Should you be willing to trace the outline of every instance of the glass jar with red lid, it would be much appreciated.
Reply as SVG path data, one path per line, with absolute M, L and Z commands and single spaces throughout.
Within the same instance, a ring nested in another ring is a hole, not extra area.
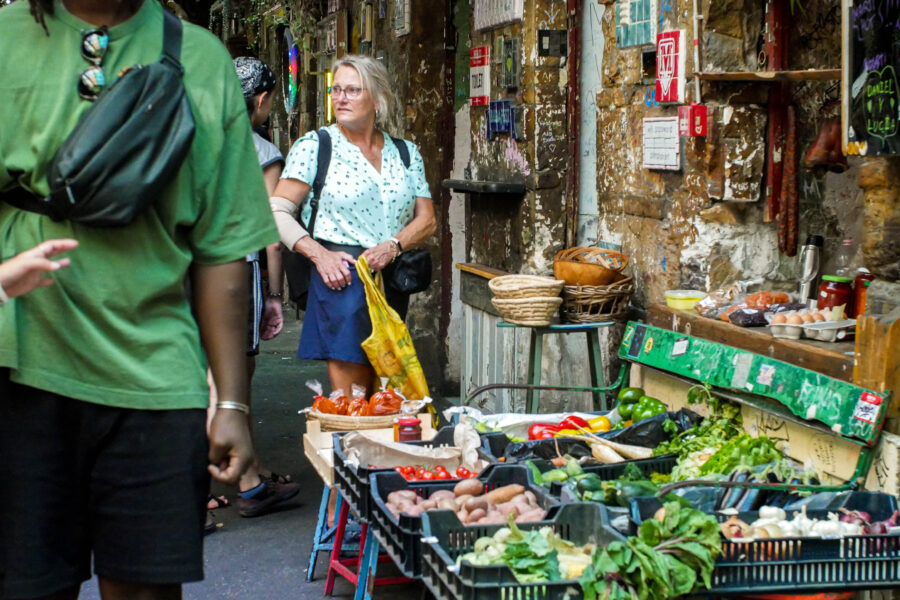
M 394 437 L 396 442 L 418 441 L 422 439 L 422 435 L 421 420 L 414 418 L 401 418 L 396 421 L 394 432 Z
M 848 277 L 844 277 L 833 275 L 825 275 L 822 278 L 817 301 L 817 309 L 821 310 L 843 305 L 845 318 L 853 315 L 853 296 L 852 279 Z

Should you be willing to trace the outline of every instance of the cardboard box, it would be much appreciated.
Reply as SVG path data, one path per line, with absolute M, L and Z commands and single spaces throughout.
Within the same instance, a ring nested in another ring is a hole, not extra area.
M 313 418 L 306 421 L 307 429 L 303 436 L 304 453 L 325 485 L 329 488 L 333 487 L 334 477 L 333 431 L 322 431 L 321 423 Z M 423 440 L 431 440 L 436 433 L 431 424 L 431 419 L 428 413 L 417 415 L 421 422 Z M 367 433 L 373 434 L 386 441 L 393 441 L 393 428 L 367 430 Z

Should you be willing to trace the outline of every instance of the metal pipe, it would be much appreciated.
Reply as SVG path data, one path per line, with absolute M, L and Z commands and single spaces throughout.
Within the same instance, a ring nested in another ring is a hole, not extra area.
M 698 0 L 693 0 L 693 51 L 694 69 L 695 103 L 701 103 L 701 93 L 700 80 L 698 74 L 700 70 L 700 50 L 699 27 L 699 21 L 703 20 L 703 15 L 698 9 Z

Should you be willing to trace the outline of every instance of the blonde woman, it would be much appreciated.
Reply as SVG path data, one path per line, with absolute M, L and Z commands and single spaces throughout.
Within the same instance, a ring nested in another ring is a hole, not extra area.
M 415 145 L 402 139 L 409 157 L 409 167 L 404 164 L 401 154 L 386 128 L 395 106 L 394 84 L 381 63 L 368 57 L 348 55 L 334 65 L 331 95 L 336 123 L 324 129 L 331 138 L 332 152 L 312 237 L 304 227 L 310 221 L 311 209 L 307 200 L 316 176 L 319 142 L 315 131 L 297 141 L 288 155 L 283 174 L 270 200 L 283 244 L 309 258 L 314 266 L 298 354 L 298 358 L 327 360 L 331 389 L 342 389 L 349 395 L 352 383 L 370 387 L 374 374 L 360 343 L 372 333 L 363 288 L 356 274 L 355 260 L 363 254 L 372 270 L 379 271 L 391 263 L 400 253 L 423 244 L 435 231 L 434 209 L 425 177 L 423 161 Z M 387 290 L 388 302 L 405 317 L 409 297 Z

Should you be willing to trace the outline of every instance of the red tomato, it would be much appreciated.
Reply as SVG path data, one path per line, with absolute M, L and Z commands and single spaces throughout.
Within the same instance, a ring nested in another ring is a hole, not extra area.
M 447 480 L 452 479 L 451 475 L 445 470 L 443 470 L 435 473 L 435 477 L 436 479 Z
M 420 479 L 425 480 L 434 480 L 436 477 L 434 473 L 430 471 L 425 471 L 422 475 Z
M 417 477 L 421 477 L 426 471 L 424 468 L 420 467 L 415 469 L 415 473 Z
M 401 472 L 406 475 L 407 474 L 411 475 L 415 473 L 415 468 L 412 466 L 404 466 L 402 467 L 401 468 Z
M 397 466 L 393 469 L 398 473 L 403 474 L 403 467 Z
M 441 472 L 447 472 L 447 471 L 445 467 L 441 465 L 438 465 L 432 470 L 436 473 Z
M 457 477 L 462 478 L 466 478 L 470 476 L 471 474 L 469 470 L 464 467 L 461 466 L 456 469 L 456 473 Z
M 467 478 L 475 478 L 479 475 L 476 473 L 475 473 L 470 472 L 467 476 Z

